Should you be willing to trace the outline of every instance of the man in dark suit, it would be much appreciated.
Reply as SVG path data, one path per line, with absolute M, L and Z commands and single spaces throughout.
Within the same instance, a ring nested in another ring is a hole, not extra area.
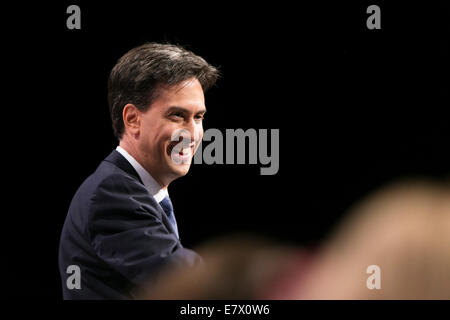
M 219 72 L 200 57 L 178 46 L 164 44 L 148 43 L 131 50 L 120 59 L 112 70 L 108 82 L 108 98 L 114 133 L 119 141 L 119 145 L 80 186 L 72 200 L 61 235 L 59 254 L 59 266 L 62 281 L 64 299 L 132 299 L 141 285 L 151 283 L 163 269 L 171 265 L 191 267 L 202 261 L 194 251 L 184 248 L 180 243 L 177 225 L 167 188 L 171 181 L 187 173 L 193 156 L 203 136 L 202 120 L 205 112 L 204 92 L 214 84 Z

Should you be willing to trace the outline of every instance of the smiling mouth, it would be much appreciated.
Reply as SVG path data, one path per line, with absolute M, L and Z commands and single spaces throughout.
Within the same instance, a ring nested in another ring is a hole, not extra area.
M 175 141 L 170 143 L 167 149 L 167 152 L 169 156 L 177 158 L 183 161 L 190 160 L 193 154 L 195 144 L 193 142 L 188 145 L 182 147 L 180 146 L 177 147 L 178 152 L 177 152 L 173 150 L 175 146 L 176 146 L 181 143 L 177 141 Z

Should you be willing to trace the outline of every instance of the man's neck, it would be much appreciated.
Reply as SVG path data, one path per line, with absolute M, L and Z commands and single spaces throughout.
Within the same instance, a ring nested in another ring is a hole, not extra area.
M 138 162 L 145 170 L 151 174 L 153 178 L 163 189 L 167 189 L 168 185 L 169 184 L 163 184 L 155 173 L 156 172 L 150 172 L 153 170 L 149 170 L 145 164 L 145 162 L 140 155 L 140 154 L 136 147 L 133 143 L 130 143 L 126 137 L 123 137 L 119 142 L 119 146 L 122 148 Z

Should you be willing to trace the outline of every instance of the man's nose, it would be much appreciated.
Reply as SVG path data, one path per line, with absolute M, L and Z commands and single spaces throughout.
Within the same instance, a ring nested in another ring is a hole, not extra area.
M 191 119 L 190 121 L 186 123 L 183 129 L 186 130 L 186 133 L 191 136 L 186 138 L 190 138 L 192 142 L 197 142 L 200 138 L 201 140 L 203 130 L 201 124 L 196 123 L 194 119 Z

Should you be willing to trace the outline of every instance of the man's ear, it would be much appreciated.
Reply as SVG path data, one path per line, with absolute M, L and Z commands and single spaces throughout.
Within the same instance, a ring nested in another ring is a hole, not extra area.
M 139 133 L 140 129 L 140 113 L 136 106 L 132 104 L 126 104 L 123 110 L 123 115 L 122 113 L 125 130 L 132 134 L 134 136 Z

